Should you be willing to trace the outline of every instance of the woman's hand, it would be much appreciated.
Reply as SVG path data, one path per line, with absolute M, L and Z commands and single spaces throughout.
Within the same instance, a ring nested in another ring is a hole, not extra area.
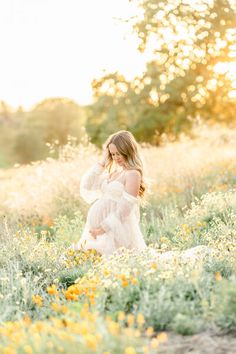
M 102 158 L 99 162 L 104 168 L 107 164 L 109 160 L 109 153 L 108 148 L 105 148 L 103 152 Z
M 91 235 L 95 240 L 97 237 L 98 236 L 105 233 L 105 231 L 101 228 L 92 228 L 94 229 L 90 229 L 90 231 L 89 231 Z

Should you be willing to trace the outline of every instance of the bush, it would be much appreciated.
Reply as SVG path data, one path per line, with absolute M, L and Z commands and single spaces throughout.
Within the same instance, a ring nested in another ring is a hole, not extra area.
M 236 277 L 234 276 L 229 280 L 223 280 L 219 283 L 218 288 L 216 292 L 215 304 L 214 309 L 216 323 L 222 328 L 227 329 L 231 329 L 236 330 Z

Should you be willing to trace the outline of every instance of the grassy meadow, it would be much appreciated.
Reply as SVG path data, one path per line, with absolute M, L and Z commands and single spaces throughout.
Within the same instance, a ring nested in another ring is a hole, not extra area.
M 191 346 L 193 353 L 216 353 L 220 347 L 219 353 L 234 353 L 236 345 L 236 304 L 236 131 L 214 126 L 195 129 L 195 138 L 182 137 L 179 142 L 165 142 L 161 147 L 142 146 L 142 153 L 145 163 L 146 181 L 148 186 L 145 199 L 141 204 L 141 227 L 150 248 L 140 253 L 124 250 L 107 260 L 94 251 L 66 251 L 66 260 L 62 261 L 61 256 L 73 242 L 79 239 L 85 220 L 88 207 L 81 199 L 79 193 L 80 177 L 99 156 L 99 152 L 89 141 L 79 145 L 72 139 L 61 149 L 57 160 L 50 157 L 45 160 L 0 171 L 0 353 L 8 354 L 21 353 L 97 353 L 105 354 L 122 353 L 126 354 L 145 353 L 188 353 Z M 196 246 L 194 255 L 187 250 Z

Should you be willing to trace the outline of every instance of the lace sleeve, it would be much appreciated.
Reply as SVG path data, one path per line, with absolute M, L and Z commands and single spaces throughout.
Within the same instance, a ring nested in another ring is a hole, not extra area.
M 101 226 L 106 233 L 112 233 L 114 237 L 117 242 L 122 244 L 127 247 L 129 247 L 132 240 L 128 237 L 129 229 L 130 222 L 131 218 L 134 218 L 134 223 L 138 225 L 139 219 L 139 212 L 138 199 L 126 192 L 123 192 L 122 196 L 117 204 L 116 208 L 101 222 Z
M 98 163 L 97 163 L 88 170 L 82 177 L 80 183 L 80 195 L 89 205 L 101 196 L 101 185 L 104 179 L 104 174 L 103 176 L 104 168 Z

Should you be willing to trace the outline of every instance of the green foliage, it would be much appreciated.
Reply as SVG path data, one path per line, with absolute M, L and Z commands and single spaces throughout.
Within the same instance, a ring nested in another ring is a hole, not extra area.
M 35 231 L 38 238 L 42 237 L 42 235 L 45 235 L 47 240 L 48 241 L 53 240 L 53 235 L 54 237 L 55 232 L 53 228 L 46 224 L 40 224 L 42 225 L 38 225 L 35 227 Z
M 44 159 L 48 156 L 49 150 L 46 145 L 56 143 L 58 147 L 66 144 L 69 136 L 73 136 L 79 142 L 84 138 L 85 134 L 84 128 L 85 120 L 85 111 L 72 100 L 64 98 L 50 98 L 44 100 L 33 107 L 30 111 L 26 112 L 19 110 L 15 112 L 5 107 L 7 105 L 3 102 L 2 104 L 3 108 L 0 107 L 0 165 L 4 166 L 16 163 L 29 163 L 33 161 Z M 53 156 L 57 157 L 56 151 Z
M 129 20 L 140 41 L 139 48 L 141 52 L 148 50 L 153 52 L 153 60 L 147 64 L 145 72 L 130 82 L 118 73 L 111 73 L 93 82 L 95 102 L 90 108 L 86 128 L 94 143 L 100 145 L 106 136 L 118 129 L 130 129 L 140 142 L 149 142 L 156 145 L 160 144 L 162 135 L 166 134 L 172 139 L 176 139 L 181 132 L 190 133 L 192 124 L 199 115 L 203 118 L 208 120 L 231 123 L 235 121 L 235 100 L 229 99 L 229 93 L 232 89 L 232 83 L 227 67 L 223 73 L 214 69 L 218 63 L 229 63 L 234 61 L 232 45 L 235 43 L 236 7 L 235 1 L 221 0 L 216 0 L 212 2 L 200 2 L 194 5 L 190 2 L 167 0 L 163 1 L 151 0 L 139 0 L 138 4 L 142 14 Z
M 218 272 L 220 273 L 222 277 L 227 279 L 231 277 L 236 270 L 234 265 L 226 258 L 222 259 L 217 259 L 219 258 L 214 257 L 208 262 L 204 264 L 204 268 L 206 272 L 210 273 L 213 275 L 217 273 Z
M 136 314 L 141 313 L 145 314 L 145 327 L 153 327 L 155 331 L 171 329 L 182 334 L 190 334 L 195 333 L 205 328 L 206 324 L 204 323 L 203 316 L 209 320 L 211 315 L 205 307 L 205 304 L 211 301 L 212 285 L 212 281 L 208 278 L 204 277 L 200 278 L 196 281 L 189 278 L 189 270 L 186 269 L 186 277 L 182 277 L 178 275 L 177 279 L 161 278 L 161 272 L 152 277 L 142 276 L 138 276 L 139 284 L 126 287 L 119 286 L 107 288 L 98 298 L 96 305 L 101 313 L 109 314 L 113 314 L 120 310 L 128 314 Z M 200 289 L 204 283 L 204 292 Z
M 193 317 L 193 318 L 183 314 L 179 313 L 177 313 L 177 314 L 174 318 L 172 323 L 171 324 L 170 328 L 177 333 L 184 335 L 190 335 L 199 332 L 204 326 L 203 327 L 203 322 L 201 318 Z
M 32 297 L 35 293 L 42 294 L 48 285 L 52 282 L 59 267 L 57 261 L 57 250 L 52 247 L 48 247 L 46 240 L 37 241 L 37 238 L 32 235 L 30 241 L 28 236 L 20 236 L 19 234 L 16 236 L 12 236 L 11 242 L 1 241 L 1 249 L 0 254 L 1 258 L 0 281 L 0 294 L 1 298 L 0 313 L 0 320 L 4 321 L 22 318 L 27 312 L 39 318 L 46 316 L 47 311 L 43 311 L 40 314 L 40 310 L 32 304 Z
M 217 293 L 216 297 L 215 306 L 214 311 L 215 309 L 215 317 L 218 323 L 222 328 L 229 329 L 236 329 L 236 280 L 235 276 L 230 279 L 230 281 L 224 281 L 220 282 Z
M 82 233 L 82 232 L 84 225 L 84 219 L 80 211 L 81 210 L 77 210 L 71 218 L 66 215 L 59 215 L 55 218 L 54 223 L 52 227 L 53 232 L 58 243 L 65 243 L 69 246 L 73 242 L 78 241 Z
M 64 145 L 67 141 L 67 136 L 72 135 L 80 140 L 83 135 L 83 131 L 82 126 L 84 122 L 84 117 L 81 109 L 76 103 L 71 100 L 63 98 L 55 98 L 53 99 L 46 99 L 40 103 L 35 106 L 31 113 L 31 117 L 28 119 L 33 121 L 33 124 L 39 128 L 43 128 L 44 134 L 44 141 L 51 143 L 57 140 L 60 145 Z
M 43 133 L 36 129 L 26 125 L 22 130 L 16 137 L 13 150 L 15 156 L 18 163 L 28 163 L 35 160 L 42 159 L 46 158 L 47 154 L 47 149 L 41 133 Z
M 87 267 L 80 266 L 79 268 L 75 268 L 65 269 L 59 272 L 57 276 L 60 284 L 65 288 L 67 288 L 75 282 L 78 278 L 83 276 L 86 272 L 87 271 Z

